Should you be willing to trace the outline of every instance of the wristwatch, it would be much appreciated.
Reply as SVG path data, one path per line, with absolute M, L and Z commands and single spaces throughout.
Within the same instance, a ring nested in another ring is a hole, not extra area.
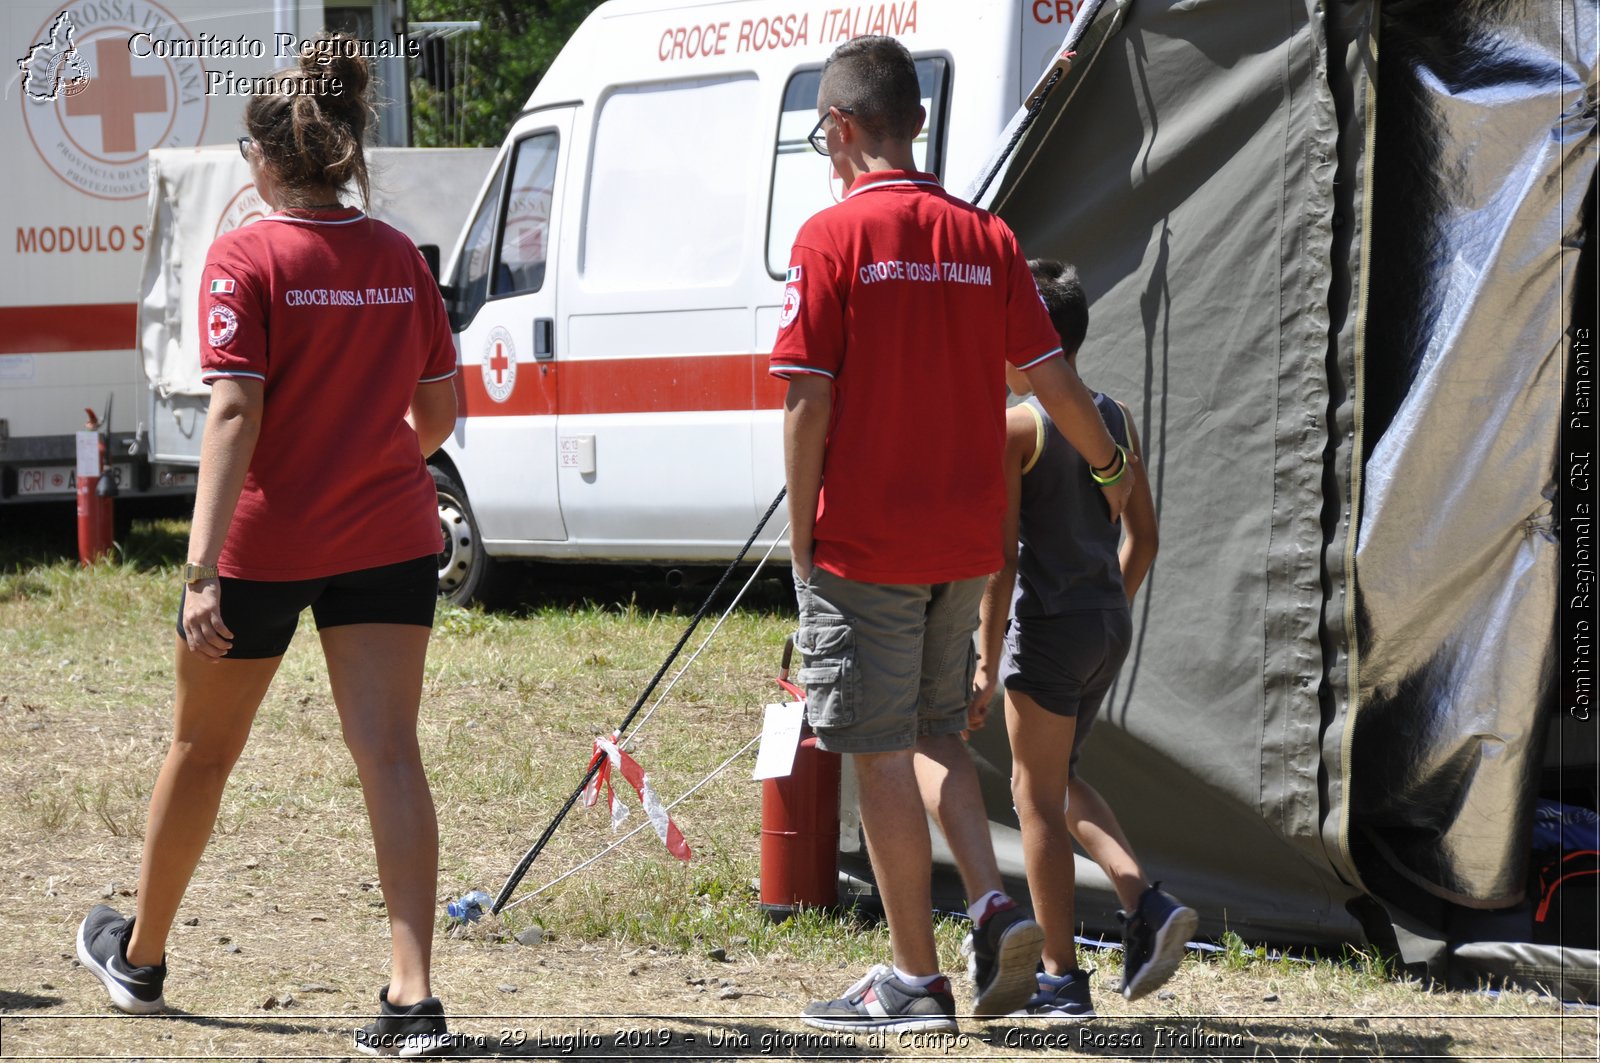
M 218 570 L 216 566 L 204 566 L 191 563 L 185 563 L 182 569 L 182 580 L 187 586 L 206 580 L 218 578 Z

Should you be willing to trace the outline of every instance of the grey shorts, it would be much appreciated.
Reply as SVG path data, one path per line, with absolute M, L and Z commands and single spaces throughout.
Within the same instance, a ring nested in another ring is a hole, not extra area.
M 1129 652 L 1132 628 L 1130 610 L 1126 608 L 1075 611 L 1046 617 L 1013 618 L 1008 624 L 999 676 L 1006 689 L 1026 695 L 1052 714 L 1078 718 L 1071 753 L 1071 772 L 1075 774 L 1081 746 L 1091 730 L 1102 703 Z
M 795 641 L 804 661 L 796 679 L 806 692 L 806 717 L 823 749 L 843 753 L 878 753 L 911 749 L 919 737 L 959 733 L 965 728 L 975 668 L 975 633 L 985 578 L 930 585 L 871 584 L 847 580 L 815 567 L 810 582 L 796 580 L 800 619 Z

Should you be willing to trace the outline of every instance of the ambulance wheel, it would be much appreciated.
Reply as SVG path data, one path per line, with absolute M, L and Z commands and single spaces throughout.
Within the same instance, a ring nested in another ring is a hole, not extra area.
M 480 533 L 464 490 L 451 474 L 437 467 L 429 466 L 436 487 L 439 517 L 445 546 L 439 556 L 439 595 L 461 606 L 484 600 L 486 588 L 494 563 L 485 550 Z

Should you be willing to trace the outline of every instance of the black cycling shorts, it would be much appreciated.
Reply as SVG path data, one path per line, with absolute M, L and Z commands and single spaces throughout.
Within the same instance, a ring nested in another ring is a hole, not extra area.
M 260 659 L 281 656 L 289 646 L 302 610 L 310 607 L 318 630 L 347 625 L 372 623 L 432 626 L 438 590 L 438 558 L 432 554 L 413 560 L 316 579 L 295 581 L 265 581 L 220 577 L 222 622 L 233 632 L 232 648 L 224 656 L 228 659 Z M 180 598 L 177 635 L 186 638 L 182 626 L 183 602 Z

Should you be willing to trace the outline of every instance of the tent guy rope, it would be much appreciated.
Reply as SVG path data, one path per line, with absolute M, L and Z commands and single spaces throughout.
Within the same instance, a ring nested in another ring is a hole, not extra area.
M 758 536 L 786 497 L 786 488 L 781 488 L 734 559 L 724 571 L 667 657 L 635 702 L 625 718 L 613 731 L 614 736 L 626 732 L 699 624 L 709 612 L 715 598 L 748 553 Z M 514 890 L 571 809 L 580 799 L 591 781 L 601 770 L 604 760 L 593 760 L 584 776 L 532 846 L 524 855 L 501 888 L 490 911 L 499 914 Z

